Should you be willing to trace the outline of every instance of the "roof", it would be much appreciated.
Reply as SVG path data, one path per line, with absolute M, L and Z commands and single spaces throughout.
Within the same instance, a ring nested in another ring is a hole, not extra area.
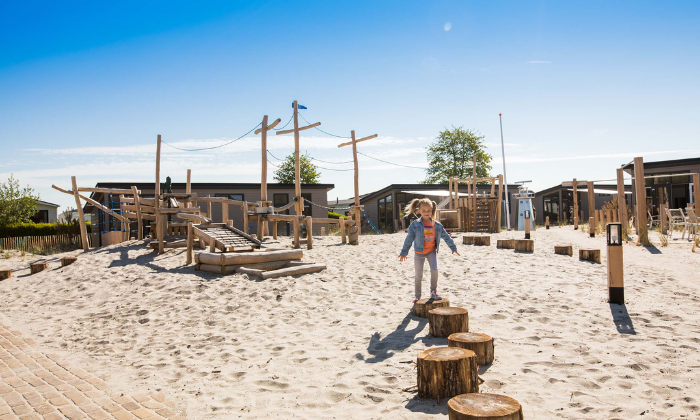
M 40 204 L 48 206 L 56 207 L 60 207 L 60 205 L 48 202 L 42 201 L 43 200 L 38 200 L 37 204 Z
M 617 186 L 613 184 L 594 184 L 594 193 L 613 194 L 617 192 Z M 537 192 L 535 194 L 536 198 L 537 197 L 554 192 L 561 189 L 566 190 L 573 191 L 573 188 L 569 187 L 565 187 L 560 184 Z M 580 186 L 576 192 L 587 191 L 587 186 Z M 625 185 L 625 190 L 629 191 L 633 190 L 631 185 Z
M 648 162 L 644 162 L 644 168 L 648 169 L 681 166 L 700 165 L 700 157 L 695 158 L 691 158 L 671 160 Z M 630 170 L 630 171 L 634 169 L 634 162 L 629 163 L 621 166 L 623 170 Z
M 424 194 L 429 195 L 430 192 L 436 192 L 436 190 L 443 191 L 449 191 L 449 187 L 448 184 L 393 184 L 376 191 L 361 196 L 360 200 L 361 204 L 374 198 L 388 193 L 393 190 L 397 190 L 400 192 L 407 190 L 411 190 L 413 194 Z M 490 184 L 477 184 L 477 190 L 490 190 Z M 508 185 L 509 189 L 514 188 L 517 190 L 518 185 Z
M 191 189 L 260 189 L 261 183 L 191 183 Z M 155 182 L 100 182 L 96 184 L 96 188 L 111 188 L 130 189 L 132 185 L 140 189 L 155 189 Z M 302 189 L 325 189 L 330 190 L 334 188 L 334 184 L 301 184 Z M 294 184 L 267 183 L 267 189 L 294 188 Z M 187 183 L 175 182 L 170 184 L 173 189 L 185 189 Z

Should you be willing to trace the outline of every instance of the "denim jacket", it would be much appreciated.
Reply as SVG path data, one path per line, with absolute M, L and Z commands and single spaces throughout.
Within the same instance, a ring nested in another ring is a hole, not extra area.
M 422 222 L 422 218 L 418 218 L 411 223 L 408 228 L 408 233 L 400 254 L 402 256 L 407 256 L 412 243 L 415 251 L 418 252 L 423 252 L 424 236 L 424 225 Z M 449 234 L 445 230 L 440 222 L 433 220 L 434 230 L 435 228 L 436 253 L 438 252 L 440 243 L 440 238 L 443 238 L 453 253 L 456 252 L 457 248 Z

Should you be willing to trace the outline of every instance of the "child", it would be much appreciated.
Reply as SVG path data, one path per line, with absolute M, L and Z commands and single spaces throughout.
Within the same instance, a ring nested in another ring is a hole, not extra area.
M 399 257 L 399 261 L 405 261 L 410 248 L 413 243 L 415 254 L 414 258 L 415 266 L 415 298 L 414 303 L 421 298 L 421 287 L 424 263 L 427 258 L 431 272 L 431 299 L 438 300 L 442 299 L 437 292 L 438 269 L 437 264 L 437 253 L 439 249 L 440 238 L 443 238 L 453 253 L 460 256 L 452 239 L 441 224 L 433 219 L 437 205 L 434 201 L 426 198 L 414 199 L 403 209 L 406 214 L 414 214 L 417 208 L 421 216 L 410 224 L 408 228 L 408 233 Z

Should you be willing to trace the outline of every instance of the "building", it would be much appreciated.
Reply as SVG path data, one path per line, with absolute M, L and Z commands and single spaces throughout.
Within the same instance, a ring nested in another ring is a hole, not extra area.
M 573 187 L 568 186 L 558 185 L 536 192 L 533 200 L 533 204 L 535 208 L 537 224 L 544 224 L 546 216 L 549 216 L 550 225 L 556 225 L 560 223 L 567 224 L 573 224 Z M 613 200 L 617 195 L 617 186 L 608 184 L 594 184 L 594 190 L 595 208 L 600 209 L 607 203 Z M 577 194 L 579 213 L 579 223 L 585 223 L 593 214 L 589 214 L 588 201 L 588 190 L 586 186 L 577 186 Z M 625 185 L 626 196 L 631 195 L 631 186 Z M 630 197 L 626 197 L 627 203 Z
M 690 204 L 694 204 L 700 186 L 696 186 L 692 175 L 700 173 L 700 157 L 693 158 L 650 162 L 644 162 L 644 169 L 647 209 L 654 217 L 660 214 L 659 207 L 662 202 L 668 203 L 670 209 L 684 209 Z M 634 163 L 631 162 L 621 167 L 629 176 L 634 177 Z M 633 202 L 636 203 L 636 193 L 633 189 Z
M 57 215 L 59 205 L 39 200 L 36 205 L 36 214 L 30 219 L 35 223 L 56 223 L 58 219 Z
M 261 201 L 260 183 L 191 183 L 191 191 L 201 197 L 227 197 L 235 200 L 253 202 Z M 334 188 L 334 184 L 301 184 L 302 195 L 305 199 L 304 215 L 311 216 L 315 218 L 327 218 L 327 193 Z M 84 211 L 92 214 L 93 233 L 120 230 L 118 220 L 89 204 L 85 204 Z M 283 184 L 267 183 L 268 199 L 276 207 L 281 207 L 289 203 L 295 197 L 295 189 L 293 184 Z M 95 188 L 108 188 L 129 189 L 135 185 L 141 192 L 141 196 L 148 198 L 154 197 L 155 187 L 153 182 L 148 183 L 140 182 L 133 183 L 123 182 L 99 182 Z M 90 197 L 110 209 L 119 210 L 119 197 L 101 193 L 92 193 Z M 243 229 L 243 215 L 240 206 L 231 206 L 229 210 L 229 219 L 233 220 L 234 228 Z M 212 203 L 212 218 L 214 222 L 222 223 L 222 205 L 218 203 Z M 283 235 L 291 234 L 288 222 L 278 222 L 278 234 Z M 173 193 L 185 193 L 186 183 L 172 183 L 171 188 Z M 313 225 L 314 234 L 320 234 L 321 223 Z M 249 226 L 250 233 L 255 233 L 256 228 L 252 222 Z M 293 214 L 293 209 L 289 209 L 279 214 Z M 199 203 L 202 210 L 207 211 L 206 203 Z M 314 206 L 306 201 L 310 201 L 323 207 Z M 132 231 L 136 229 L 135 220 L 131 227 Z
M 403 210 L 407 203 L 413 199 L 426 197 L 439 204 L 449 196 L 448 184 L 391 184 L 383 189 L 361 196 L 360 201 L 368 218 L 378 229 L 388 232 L 395 232 L 401 229 L 401 218 L 405 217 Z M 517 210 L 517 199 L 514 204 L 513 195 L 518 193 L 518 185 L 508 185 L 508 190 L 511 220 L 511 227 L 516 219 L 513 209 Z M 490 192 L 491 185 L 477 185 L 477 192 Z M 503 213 L 502 220 L 503 227 L 507 225 L 505 213 Z M 460 196 L 465 195 L 462 191 L 466 191 L 466 186 L 460 192 Z M 504 201 L 505 199 L 505 187 L 504 189 Z

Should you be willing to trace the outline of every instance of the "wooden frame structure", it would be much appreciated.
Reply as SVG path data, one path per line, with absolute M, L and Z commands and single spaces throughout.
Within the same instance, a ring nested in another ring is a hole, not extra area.
M 359 190 L 359 169 L 357 153 L 357 143 L 373 139 L 377 137 L 377 134 L 372 135 L 359 139 L 355 139 L 355 131 L 351 130 L 351 141 L 338 145 L 338 148 L 350 145 L 352 145 L 354 168 L 354 206 L 352 206 L 352 210 L 358 231 L 358 235 L 361 234 L 361 213 L 364 206 L 360 205 Z
M 448 204 L 450 209 L 457 211 L 457 223 L 459 231 L 468 232 L 481 232 L 496 233 L 500 232 L 502 212 L 501 207 L 503 192 L 503 174 L 495 177 L 476 178 L 476 158 L 474 158 L 473 177 L 466 179 L 460 179 L 450 176 Z M 477 183 L 491 183 L 490 195 L 478 196 Z M 467 198 L 459 198 L 459 183 L 467 183 Z M 496 193 L 496 184 L 498 184 L 498 190 Z

